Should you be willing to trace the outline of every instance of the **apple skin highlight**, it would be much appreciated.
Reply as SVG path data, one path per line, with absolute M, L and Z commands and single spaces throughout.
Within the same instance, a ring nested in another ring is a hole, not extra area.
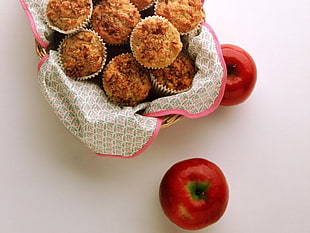
M 173 165 L 165 174 L 161 181 L 159 193 L 160 202 L 165 215 L 174 223 L 181 228 L 189 230 L 198 230 L 206 227 L 218 221 L 223 215 L 227 207 L 229 196 L 229 191 L 226 179 L 223 173 L 219 167 L 210 161 L 200 158 L 189 159 L 184 160 Z
M 225 61 L 227 70 L 227 78 L 225 88 L 224 95 L 221 101 L 220 105 L 225 106 L 230 106 L 240 104 L 247 100 L 253 91 L 257 80 L 257 72 L 256 65 L 254 60 L 248 52 L 241 48 L 235 45 L 229 44 L 222 44 L 221 46 L 223 57 Z

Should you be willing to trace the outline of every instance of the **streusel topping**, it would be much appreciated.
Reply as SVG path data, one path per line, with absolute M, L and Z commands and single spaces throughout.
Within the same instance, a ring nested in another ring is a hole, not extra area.
M 59 29 L 64 31 L 68 31 L 78 27 L 86 20 L 90 17 L 91 12 L 92 8 L 92 4 L 90 0 L 50 0 L 47 5 L 46 12 L 46 16 L 51 26 L 53 26 Z
M 147 97 L 151 88 L 151 85 L 149 77 L 149 71 L 144 67 L 138 63 L 131 53 L 116 56 L 107 66 L 103 75 L 103 84 L 106 94 L 110 97 L 112 101 L 121 105 L 136 105 Z
M 90 31 L 81 31 L 76 34 L 65 39 L 61 45 L 61 61 L 64 68 L 66 74 L 70 77 L 79 79 L 79 78 L 91 75 L 101 69 L 102 65 L 105 61 L 105 55 L 106 51 L 105 47 L 103 43 L 96 34 Z
M 161 68 L 166 67 L 171 64 L 178 55 L 182 49 L 182 44 L 179 33 L 174 26 L 165 19 L 161 17 L 156 16 L 152 16 L 140 22 L 133 31 L 131 37 L 131 46 L 133 53 L 135 57 L 140 63 L 146 67 L 151 68 Z
M 156 7 L 155 11 L 157 15 L 167 18 L 178 30 L 181 33 L 186 33 L 196 28 L 198 24 L 202 21 L 202 7 L 201 0 L 158 0 L 156 4 Z
M 92 27 L 102 38 L 105 42 L 113 45 L 125 43 L 129 38 L 130 34 L 135 26 L 140 20 L 140 15 L 138 9 L 128 0 L 102 0 L 99 4 L 95 6 L 92 15 L 91 19 L 92 23 Z

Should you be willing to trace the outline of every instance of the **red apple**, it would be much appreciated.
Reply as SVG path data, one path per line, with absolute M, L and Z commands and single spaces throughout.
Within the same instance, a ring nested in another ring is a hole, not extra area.
M 159 197 L 162 208 L 166 216 L 174 223 L 183 229 L 192 230 L 198 230 L 206 227 L 216 222 L 221 218 L 225 211 L 228 203 L 229 193 L 228 186 L 224 174 L 217 165 L 205 159 L 199 158 L 193 158 L 191 159 L 183 160 L 173 165 L 165 174 L 160 184 Z
M 248 52 L 241 48 L 235 45 L 229 44 L 223 44 L 221 46 L 223 57 L 225 61 L 227 70 L 227 80 L 226 84 L 223 98 L 220 105 L 226 106 L 230 106 L 239 104 L 245 101 L 251 94 L 254 88 L 257 78 L 257 72 L 255 63 L 253 59 Z

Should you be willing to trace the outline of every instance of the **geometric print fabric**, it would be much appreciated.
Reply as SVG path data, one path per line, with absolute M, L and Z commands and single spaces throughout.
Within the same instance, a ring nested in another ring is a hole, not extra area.
M 143 149 L 154 136 L 158 126 L 158 118 L 152 116 L 157 116 L 160 111 L 164 116 L 166 111 L 179 113 L 181 109 L 185 116 L 192 117 L 209 109 L 218 97 L 223 84 L 224 70 L 217 49 L 217 44 L 212 33 L 208 27 L 201 26 L 201 32 L 196 36 L 189 36 L 185 37 L 184 43 L 190 55 L 195 61 L 197 72 L 194 79 L 192 88 L 185 92 L 170 96 L 159 98 L 150 102 L 140 104 L 134 107 L 120 107 L 111 103 L 103 91 L 97 84 L 87 81 L 76 81 L 67 77 L 59 66 L 57 52 L 53 51 L 46 57 L 39 69 L 38 76 L 42 91 L 45 97 L 54 110 L 56 114 L 68 130 L 77 137 L 92 150 L 96 153 L 106 155 L 129 157 L 134 155 Z M 50 30 L 42 19 L 43 5 L 42 1 L 38 0 L 22 0 L 24 4 L 28 6 L 28 15 L 31 15 L 35 29 L 42 40 L 48 42 L 45 37 L 50 34 Z

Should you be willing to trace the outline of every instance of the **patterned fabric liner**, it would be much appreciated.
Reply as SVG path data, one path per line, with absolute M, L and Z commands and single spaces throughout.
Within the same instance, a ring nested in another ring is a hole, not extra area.
M 127 158 L 135 157 L 143 152 L 151 143 L 157 135 L 161 126 L 161 117 L 170 114 L 181 114 L 188 118 L 196 118 L 208 115 L 218 107 L 223 95 L 226 79 L 226 68 L 217 37 L 211 27 L 206 23 L 202 23 L 201 32 L 198 36 L 188 36 L 185 42 L 191 57 L 194 61 L 198 70 L 195 76 L 192 88 L 185 92 L 170 96 L 159 98 L 150 102 L 142 103 L 134 107 L 120 107 L 111 103 L 102 89 L 96 84 L 90 81 L 76 81 L 67 77 L 58 65 L 57 52 L 52 50 L 41 60 L 38 69 L 38 77 L 43 94 L 59 118 L 67 129 L 99 156 L 113 156 Z M 33 33 L 36 39 L 45 49 L 50 41 L 46 40 L 52 31 L 46 24 L 42 16 L 44 12 L 44 0 L 20 0 L 23 7 L 29 19 Z

